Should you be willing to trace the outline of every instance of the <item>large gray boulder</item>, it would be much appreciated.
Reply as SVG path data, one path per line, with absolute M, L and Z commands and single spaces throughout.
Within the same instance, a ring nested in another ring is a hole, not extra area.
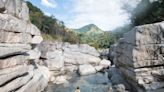
M 135 27 L 133 30 L 126 33 L 122 39 L 120 39 L 116 47 L 115 48 L 115 52 L 114 62 L 115 64 L 119 69 L 122 73 L 127 81 L 134 87 L 136 91 L 141 92 L 150 91 L 154 91 L 156 90 L 164 87 L 163 82 L 163 78 L 162 78 L 164 75 L 163 70 L 164 72 L 163 63 L 164 65 L 163 59 L 163 55 L 164 55 L 163 51 L 164 43 L 164 38 L 163 34 L 164 32 L 163 28 L 164 22 L 160 22 L 160 23 L 151 24 L 140 26 Z

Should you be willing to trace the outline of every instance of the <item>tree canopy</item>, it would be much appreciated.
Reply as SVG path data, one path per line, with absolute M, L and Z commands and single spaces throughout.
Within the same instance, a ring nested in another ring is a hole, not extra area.
M 136 26 L 140 25 L 153 23 L 158 22 L 164 21 L 164 0 L 157 0 L 153 2 L 150 2 L 150 0 L 142 0 L 138 5 L 133 11 L 132 13 L 132 17 L 131 19 L 134 26 Z

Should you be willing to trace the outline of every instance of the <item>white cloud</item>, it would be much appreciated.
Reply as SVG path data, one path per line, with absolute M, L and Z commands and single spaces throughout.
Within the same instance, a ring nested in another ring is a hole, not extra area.
M 41 0 L 41 4 L 47 7 L 52 8 L 56 8 L 57 4 L 56 4 L 55 0 Z
M 71 19 L 73 20 L 66 21 L 67 26 L 73 28 L 78 28 L 88 24 L 93 23 L 100 27 L 101 29 L 106 30 L 111 30 L 116 28 L 120 26 L 122 26 L 127 23 L 129 23 L 129 20 L 130 14 L 128 13 L 123 9 L 121 8 L 126 4 L 131 5 L 132 8 L 134 8 L 138 2 L 137 1 L 139 0 L 77 0 L 74 2 L 74 6 L 72 11 L 71 11 L 74 15 Z
M 48 12 L 44 12 L 45 15 L 49 16 L 53 15 L 52 14 Z

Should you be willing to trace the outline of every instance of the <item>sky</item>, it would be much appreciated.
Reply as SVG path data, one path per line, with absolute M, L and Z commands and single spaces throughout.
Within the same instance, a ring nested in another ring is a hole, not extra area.
M 122 7 L 127 6 L 132 9 L 136 7 L 136 6 L 140 0 L 26 0 L 29 1 L 34 5 L 41 9 L 44 13 L 44 14 L 49 16 L 53 15 L 54 16 L 58 19 L 62 21 L 64 21 L 65 25 L 69 28 L 79 28 L 89 24 L 94 24 L 96 25 L 103 30 L 108 31 L 108 30 L 112 30 L 118 27 L 120 27 L 124 25 L 129 23 L 130 21 L 129 19 L 131 15 Z

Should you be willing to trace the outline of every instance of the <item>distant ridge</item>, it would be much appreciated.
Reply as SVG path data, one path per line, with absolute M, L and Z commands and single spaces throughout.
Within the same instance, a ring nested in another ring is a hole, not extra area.
M 105 31 L 102 30 L 94 24 L 91 24 L 87 25 L 78 29 L 74 29 L 74 31 L 82 33 L 103 33 Z

